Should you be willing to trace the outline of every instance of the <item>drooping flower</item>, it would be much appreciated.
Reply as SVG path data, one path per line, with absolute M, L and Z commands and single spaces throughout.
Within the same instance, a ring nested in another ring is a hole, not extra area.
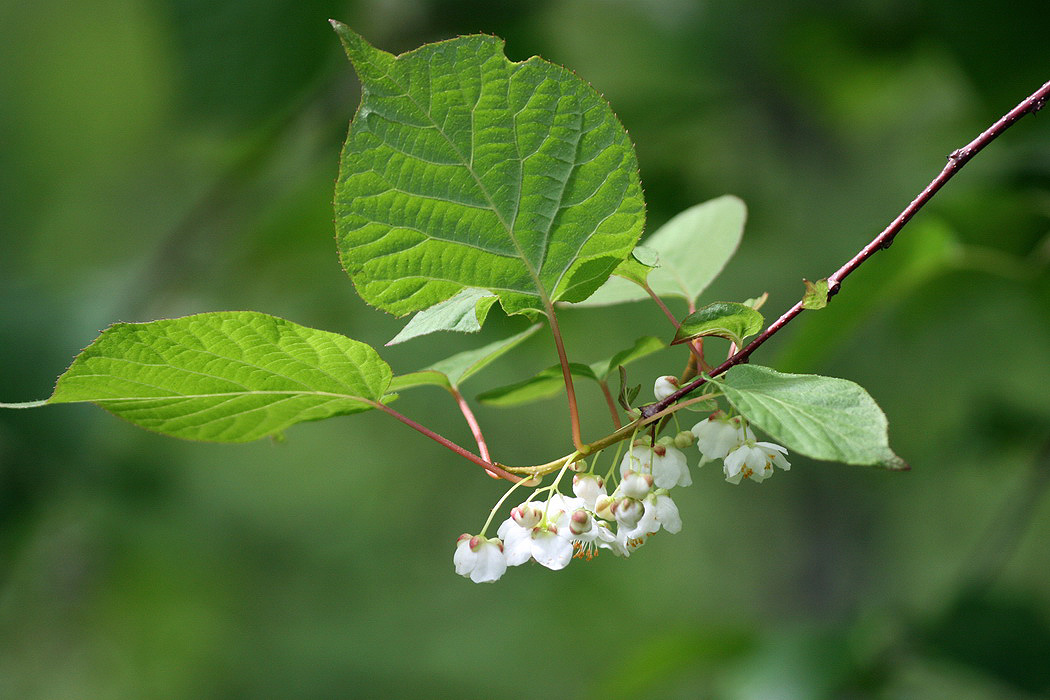
M 499 539 L 472 535 L 465 533 L 458 538 L 456 550 L 454 554 L 454 565 L 457 574 L 468 577 L 475 583 L 493 582 L 499 579 L 506 570 L 508 565 L 504 553 L 503 545 Z
M 697 446 L 703 456 L 701 463 L 716 459 L 723 459 L 731 452 L 748 440 L 754 440 L 755 436 L 748 426 L 742 426 L 740 416 L 729 418 L 721 411 L 717 411 L 704 420 L 693 426 L 692 433 L 697 437 Z
M 654 388 L 654 394 L 658 402 L 661 401 L 679 390 L 679 380 L 673 376 L 662 376 L 655 381 Z
M 504 555 L 508 566 L 515 566 L 523 564 L 531 559 L 544 566 L 553 570 L 564 568 L 572 558 L 573 546 L 567 535 L 563 535 L 556 522 L 577 505 L 577 500 L 582 506 L 582 499 L 571 499 L 557 494 L 548 502 L 537 502 L 522 505 L 512 511 L 512 515 L 499 526 L 498 535 L 503 541 Z M 533 517 L 515 518 L 515 512 L 520 510 L 524 514 L 539 511 L 541 515 L 539 521 L 534 521 Z M 525 511 L 526 507 L 536 511 Z
M 599 497 L 607 494 L 604 482 L 602 478 L 594 474 L 578 474 L 573 477 L 573 491 L 576 496 L 582 499 L 587 509 L 594 511 L 596 506 L 596 502 Z
M 784 470 L 790 470 L 790 464 L 785 457 L 787 450 L 782 446 L 768 442 L 755 442 L 752 438 L 725 457 L 724 464 L 724 471 L 728 482 L 738 484 L 743 479 L 749 479 L 756 482 L 760 482 L 772 475 L 774 465 Z
M 625 477 L 629 471 L 651 474 L 655 485 L 659 488 L 671 488 L 675 486 L 687 486 L 692 483 L 685 455 L 672 445 L 660 444 L 652 446 L 642 444 L 633 446 L 624 456 L 620 466 L 621 476 Z

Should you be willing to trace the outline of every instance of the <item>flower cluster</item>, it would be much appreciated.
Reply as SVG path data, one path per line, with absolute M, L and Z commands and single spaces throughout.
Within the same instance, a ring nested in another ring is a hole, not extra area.
M 566 567 L 573 558 L 589 559 L 603 549 L 625 558 L 661 529 L 677 534 L 682 525 L 677 506 L 668 492 L 675 487 L 688 486 L 693 482 L 682 450 L 695 442 L 702 455 L 701 464 L 718 459 L 723 460 L 726 480 L 737 485 L 744 478 L 760 483 L 772 474 L 775 466 L 789 470 L 785 448 L 769 442 L 756 442 L 755 435 L 740 416 L 730 417 L 718 410 L 689 430 L 651 442 L 648 438 L 635 440 L 621 459 L 617 476 L 610 472 L 607 478 L 616 478 L 617 484 L 610 495 L 605 480 L 579 463 L 567 464 L 551 486 L 538 489 L 524 502 L 511 510 L 508 518 L 500 524 L 494 539 L 482 535 L 461 534 L 454 555 L 455 571 L 477 583 L 497 581 L 509 567 L 532 561 L 555 571 Z M 658 378 L 654 393 L 661 399 L 677 390 L 678 382 L 672 377 Z M 572 480 L 573 497 L 560 493 L 557 487 L 566 469 L 577 471 Z M 550 495 L 544 501 L 536 497 L 543 493 Z
M 632 446 L 621 462 L 619 483 L 610 495 L 607 490 L 605 480 L 594 473 L 580 473 L 573 476 L 572 497 L 555 492 L 546 500 L 529 500 L 512 509 L 509 517 L 499 526 L 496 538 L 464 534 L 459 538 L 454 559 L 456 572 L 476 582 L 490 582 L 499 579 L 508 567 L 534 561 L 552 570 L 563 569 L 574 558 L 590 559 L 603 549 L 623 557 L 628 556 L 660 529 L 676 534 L 682 528 L 679 510 L 667 491 L 672 487 L 690 485 L 691 479 L 684 454 L 666 440 L 654 446 L 641 441 Z
M 786 459 L 787 449 L 771 442 L 756 441 L 754 434 L 738 415 L 729 419 L 722 411 L 717 411 L 693 427 L 692 431 L 702 456 L 700 464 L 722 458 L 726 480 L 737 485 L 743 479 L 749 479 L 755 482 L 761 482 L 772 475 L 774 465 L 788 471 L 791 465 Z

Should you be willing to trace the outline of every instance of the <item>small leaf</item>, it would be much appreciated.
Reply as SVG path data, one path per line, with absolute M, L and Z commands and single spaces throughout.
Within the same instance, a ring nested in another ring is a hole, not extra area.
M 340 335 L 301 326 L 279 318 L 255 312 L 217 312 L 146 323 L 119 323 L 108 328 L 77 357 L 69 369 L 60 377 L 49 403 L 92 402 L 142 428 L 181 438 L 221 442 L 243 442 L 275 434 L 296 423 L 369 410 L 372 402 L 383 400 L 391 380 L 390 368 L 371 347 Z
M 618 352 L 611 358 L 591 364 L 590 367 L 599 381 L 604 381 L 618 366 L 625 366 L 637 360 L 652 354 L 667 347 L 664 341 L 654 336 L 644 336 L 637 339 L 632 347 Z
M 700 337 L 711 336 L 723 337 L 735 343 L 738 347 L 743 345 L 743 340 L 761 330 L 764 322 L 763 316 L 748 305 L 732 302 L 717 302 L 708 305 L 691 314 L 683 320 L 671 344 L 680 344 Z
M 621 365 L 618 368 L 620 380 L 620 387 L 617 399 L 619 404 L 625 411 L 630 412 L 632 409 L 634 400 L 637 398 L 641 388 L 641 384 L 628 388 L 627 383 L 627 373 L 625 367 Z
M 646 280 L 658 297 L 675 296 L 684 298 L 695 304 L 699 296 L 718 275 L 735 252 L 741 239 L 747 212 L 744 203 L 735 196 L 727 195 L 693 206 L 677 215 L 644 240 L 644 246 L 658 253 L 660 266 L 651 271 Z M 648 293 L 633 282 L 614 276 L 582 304 L 589 306 L 602 306 L 649 299 Z
M 417 313 L 395 337 L 385 344 L 389 346 L 417 337 L 439 331 L 452 331 L 472 333 L 480 330 L 490 308 L 497 298 L 494 293 L 471 287 L 462 290 L 451 298 Z
M 644 285 L 651 270 L 657 266 L 659 257 L 658 253 L 654 250 L 645 246 L 636 246 L 629 257 L 617 266 L 613 274 L 631 281 L 639 285 Z
M 818 310 L 827 307 L 829 296 L 829 287 L 827 278 L 821 279 L 816 282 L 812 282 L 804 278 L 805 291 L 802 303 L 803 308 L 809 310 Z
M 513 336 L 489 344 L 483 347 L 462 352 L 435 363 L 426 369 L 394 377 L 389 391 L 398 391 L 419 386 L 434 385 L 446 388 L 458 387 L 468 378 L 536 332 L 541 326 L 536 324 Z
M 488 405 L 502 407 L 514 406 L 553 396 L 565 388 L 561 365 L 555 365 L 544 370 L 531 378 L 509 385 L 487 391 L 477 396 L 477 400 Z M 575 376 L 596 380 L 590 367 L 579 363 L 570 363 L 570 371 Z
M 593 88 L 564 68 L 535 57 L 516 64 L 505 58 L 503 41 L 493 36 L 466 36 L 425 46 L 396 57 L 373 47 L 344 25 L 332 22 L 362 83 L 362 98 L 343 149 L 335 199 L 338 247 L 343 265 L 363 300 L 398 316 L 428 308 L 470 286 L 495 293 L 508 314 L 545 309 L 548 301 L 581 301 L 601 285 L 633 249 L 644 227 L 644 203 L 633 145 L 607 103 Z
M 758 297 L 746 299 L 743 304 L 757 311 L 761 309 L 768 300 L 769 296 L 769 292 L 765 292 Z
M 750 365 L 739 365 L 730 369 L 721 380 L 715 380 L 735 408 L 749 420 L 771 436 L 773 440 L 796 452 L 816 459 L 863 465 L 874 465 L 889 469 L 908 469 L 907 465 L 893 453 L 888 444 L 888 427 L 886 417 L 871 396 L 860 386 L 847 380 L 813 375 L 783 374 L 766 367 Z

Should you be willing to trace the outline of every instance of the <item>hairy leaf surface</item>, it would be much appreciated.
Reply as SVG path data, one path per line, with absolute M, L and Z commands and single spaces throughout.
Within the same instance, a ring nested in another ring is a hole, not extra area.
M 60 378 L 48 403 L 92 402 L 140 427 L 180 438 L 222 442 L 243 442 L 274 434 L 294 424 L 367 410 L 384 397 L 391 380 L 390 368 L 369 345 L 332 333 L 313 329 L 257 312 L 218 312 L 144 323 L 119 323 L 108 328 L 80 354 Z
M 373 47 L 345 26 L 333 23 L 362 82 L 362 99 L 343 150 L 335 200 L 338 246 L 342 262 L 363 300 L 397 315 L 425 309 L 470 286 L 495 292 L 507 314 L 546 309 L 546 301 L 579 301 L 590 295 L 631 252 L 644 226 L 644 203 L 632 144 L 603 97 L 569 71 L 536 57 L 517 64 L 506 60 L 502 40 L 491 36 L 468 36 L 428 45 L 397 57 Z

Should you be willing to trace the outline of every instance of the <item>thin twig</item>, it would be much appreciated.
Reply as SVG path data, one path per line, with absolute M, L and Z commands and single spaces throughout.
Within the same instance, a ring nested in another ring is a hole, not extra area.
M 581 436 L 579 412 L 570 368 L 562 337 L 553 305 L 545 299 L 546 303 L 546 313 L 554 339 L 566 389 L 572 436 L 574 446 L 583 454 L 587 453 Z
M 1038 112 L 1050 97 L 1050 80 L 997 121 L 966 146 L 956 150 L 948 156 L 948 164 L 890 224 L 855 256 L 827 278 L 829 300 L 839 291 L 843 280 L 876 252 L 888 248 L 903 227 L 933 196 L 950 179 L 975 155 L 1026 114 Z M 734 354 L 711 372 L 709 376 L 718 376 L 737 364 L 745 362 L 754 351 L 802 312 L 803 306 L 800 300 L 745 347 Z M 659 412 L 704 384 L 707 380 L 701 377 L 659 402 L 641 408 L 642 416 L 649 417 Z
M 620 429 L 622 425 L 617 407 L 610 390 L 607 381 L 601 380 L 599 383 L 607 405 L 608 406 L 615 429 Z
M 469 427 L 477 445 L 481 458 L 488 462 L 492 461 L 487 445 L 479 424 L 472 411 L 459 390 L 455 387 L 450 387 L 449 390 L 455 400 Z M 493 477 L 498 478 L 496 474 L 489 472 Z
M 390 415 L 403 423 L 461 456 L 477 464 L 490 473 L 516 483 L 521 478 L 467 450 L 441 435 L 411 419 L 386 405 L 377 401 L 368 401 L 369 405 Z

